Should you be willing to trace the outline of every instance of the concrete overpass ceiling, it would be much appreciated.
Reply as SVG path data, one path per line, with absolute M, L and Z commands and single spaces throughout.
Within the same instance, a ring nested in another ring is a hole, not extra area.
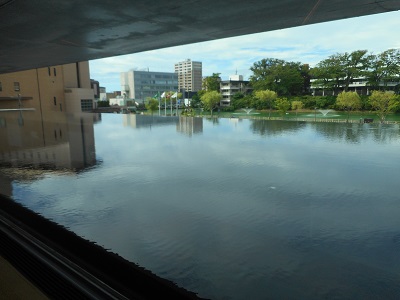
M 253 0 L 245 1 L 233 0 L 227 1 L 193 0 L 182 1 L 130 0 L 44 0 L 40 1 L 22 0 L 0 0 L 0 26 L 1 30 L 0 57 L 0 72 L 4 73 L 21 70 L 132 53 L 204 41 L 298 26 L 360 16 L 399 10 L 400 1 L 370 0 Z

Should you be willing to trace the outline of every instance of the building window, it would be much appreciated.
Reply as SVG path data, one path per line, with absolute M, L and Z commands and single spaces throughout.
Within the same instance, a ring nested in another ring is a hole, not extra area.
M 93 100 L 91 99 L 81 99 L 81 108 L 82 112 L 88 112 L 92 111 L 93 107 Z
M 49 66 L 48 69 L 48 75 L 51 76 L 51 71 Z
M 57 101 L 56 97 L 53 97 L 54 106 L 55 105 L 57 105 Z
M 14 91 L 20 91 L 20 86 L 19 82 L 14 82 Z
M 60 111 L 63 111 L 62 104 L 62 103 L 59 104 L 60 108 Z
M 0 81 L 0 91 L 2 91 L 2 83 Z
M 53 71 L 55 77 L 56 75 L 56 68 L 53 68 Z

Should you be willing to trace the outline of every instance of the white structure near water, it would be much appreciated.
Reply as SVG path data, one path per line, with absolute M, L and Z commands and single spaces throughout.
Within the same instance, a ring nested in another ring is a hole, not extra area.
M 247 81 L 243 80 L 243 76 L 235 74 L 236 75 L 231 75 L 229 76 L 229 80 L 223 81 L 220 82 L 220 90 L 222 95 L 222 99 L 220 103 L 220 106 L 230 106 L 231 101 L 233 96 L 237 93 L 240 92 L 246 94 L 251 93 L 252 89 L 249 84 L 249 81 Z
M 356 92 L 361 95 L 369 95 L 372 89 L 368 82 L 368 79 L 364 77 L 356 78 L 349 84 L 349 91 Z M 316 83 L 318 79 L 311 79 L 310 81 L 311 87 L 310 87 L 312 95 L 317 96 L 328 96 L 332 95 L 335 96 L 335 91 L 331 88 L 327 88 L 320 84 Z M 381 87 L 385 87 L 386 90 L 395 90 L 396 86 L 399 86 L 400 82 L 400 77 L 398 82 L 394 82 L 380 83 L 379 86 Z M 344 90 L 344 84 L 337 89 L 337 94 Z

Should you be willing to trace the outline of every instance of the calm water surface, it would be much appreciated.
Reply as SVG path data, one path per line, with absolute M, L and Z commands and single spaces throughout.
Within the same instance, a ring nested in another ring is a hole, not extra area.
M 398 125 L 307 123 L 228 119 L 211 120 L 167 118 L 105 114 L 100 122 L 94 124 L 93 139 L 96 164 L 79 172 L 48 171 L 33 180 L 19 179 L 12 180 L 12 195 L 15 200 L 67 227 L 80 235 L 97 243 L 203 297 L 215 299 L 400 299 L 400 130 Z

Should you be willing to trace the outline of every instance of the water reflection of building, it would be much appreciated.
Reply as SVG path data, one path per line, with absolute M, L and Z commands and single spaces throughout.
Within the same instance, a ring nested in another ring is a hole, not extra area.
M 2 167 L 27 167 L 37 169 L 66 169 L 79 170 L 96 164 L 94 133 L 93 125 L 97 115 L 89 114 L 68 114 L 64 112 L 55 112 L 49 117 L 41 118 L 40 112 L 26 112 L 12 111 L 10 112 L 0 112 L 0 116 L 5 122 L 6 126 L 0 128 L 0 163 Z M 23 121 L 22 127 L 19 120 L 22 115 Z
M 203 132 L 203 118 L 197 117 L 186 117 L 183 116 L 179 117 L 179 123 L 176 124 L 177 131 L 185 134 L 189 136 L 191 136 L 194 134 L 198 134 Z
M 177 132 L 180 132 L 190 136 L 203 132 L 203 118 L 195 117 L 188 117 L 178 116 L 180 117 L 173 116 L 169 117 L 161 116 L 146 116 L 135 114 L 122 114 L 123 122 L 124 127 L 128 126 L 134 128 L 149 128 L 157 126 L 172 125 L 176 125 Z
M 135 114 L 124 114 L 123 116 L 122 114 L 123 121 L 123 125 L 135 128 L 144 128 L 154 126 L 158 126 L 169 125 L 178 123 L 178 121 L 179 117 L 175 117 L 173 116 L 169 117 L 161 116 L 147 116 Z
M 0 171 L 0 194 L 8 196 L 11 196 L 12 194 L 12 180 L 6 176 L 4 176 Z
M 82 114 L 82 111 L 92 111 L 94 94 L 91 88 L 88 62 L 79 62 L 71 64 L 48 67 L 29 70 L 5 74 L 0 74 L 0 141 L 0 162 L 3 166 L 7 165 L 15 167 L 28 166 L 57 169 L 61 168 L 74 169 L 80 169 L 95 164 L 93 122 L 96 115 Z

